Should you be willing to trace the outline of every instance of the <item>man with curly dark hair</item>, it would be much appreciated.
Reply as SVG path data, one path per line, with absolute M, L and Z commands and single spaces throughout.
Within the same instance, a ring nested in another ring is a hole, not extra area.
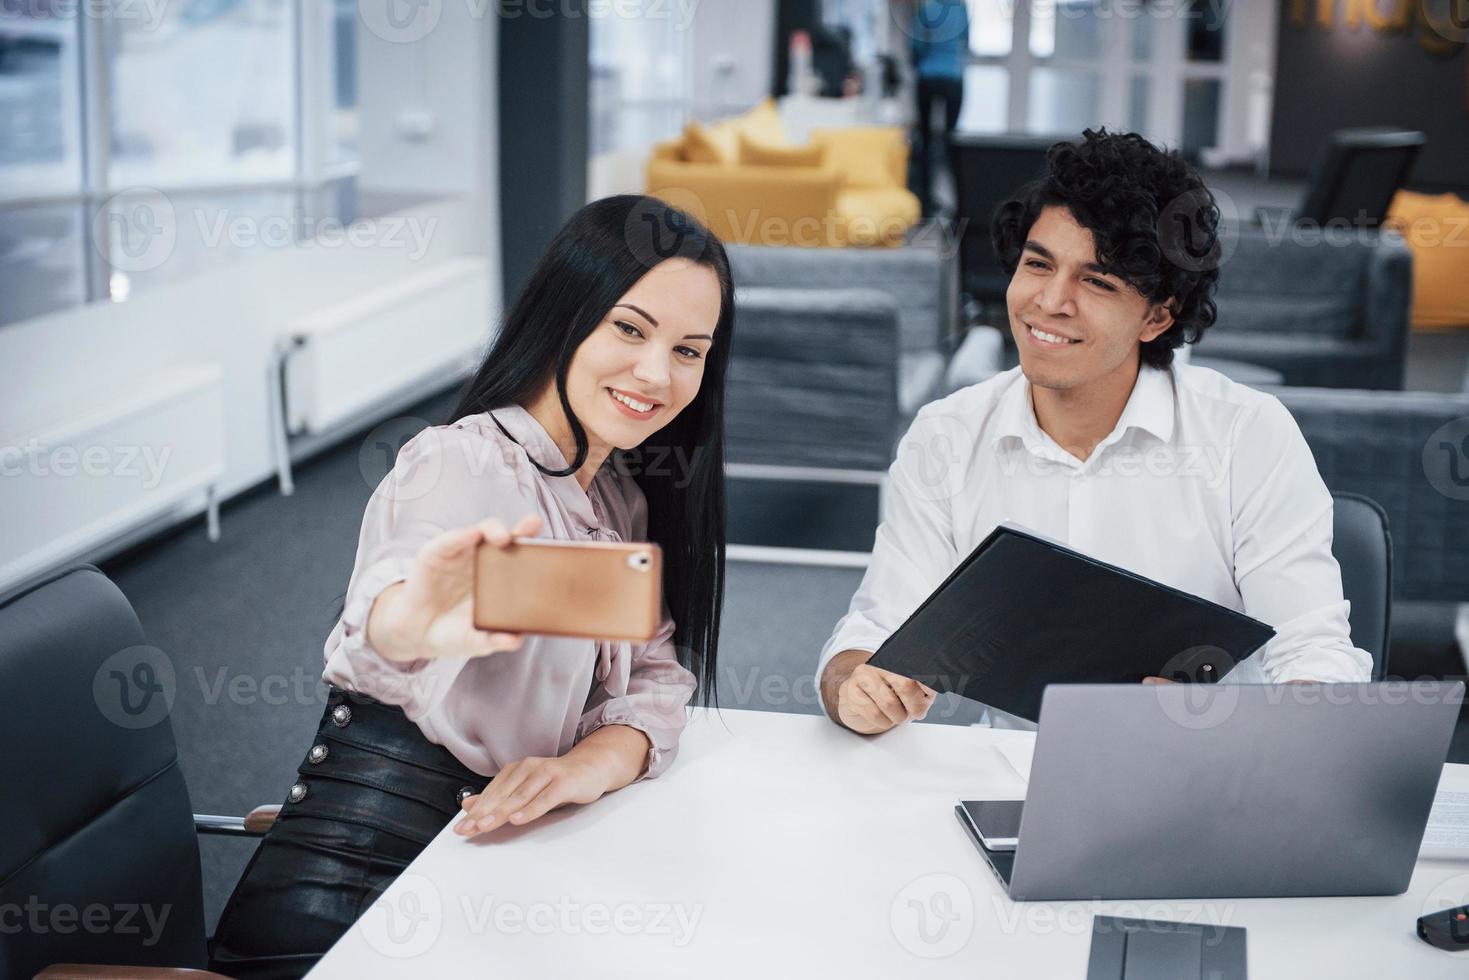
M 899 445 L 868 570 L 846 614 L 823 649 L 816 676 L 822 701 L 832 720 L 859 733 L 872 734 L 927 715 L 936 693 L 914 680 L 870 666 L 865 661 L 1000 522 L 1021 524 L 1084 553 L 1265 621 L 1277 631 L 1271 642 L 1233 668 L 1226 680 L 1249 682 L 1369 680 L 1371 657 L 1351 643 L 1339 567 L 1331 552 L 1332 502 L 1299 429 L 1280 401 L 1175 356 L 1181 346 L 1197 342 L 1216 319 L 1213 299 L 1228 231 L 1204 182 L 1186 162 L 1135 134 L 1088 130 L 1080 142 L 1053 145 L 1044 172 L 996 211 L 991 232 L 996 252 L 1011 279 L 1006 296 L 1009 326 L 1021 365 L 924 407 Z M 990 710 L 995 724 L 1031 728 L 1028 722 Z M 1056 595 L 1057 615 L 1065 616 L 1068 596 Z

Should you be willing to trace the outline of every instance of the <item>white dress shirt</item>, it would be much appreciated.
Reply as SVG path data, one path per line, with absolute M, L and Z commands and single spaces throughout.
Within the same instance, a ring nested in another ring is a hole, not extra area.
M 1339 566 L 1332 553 L 1333 503 L 1294 419 L 1276 398 L 1233 382 L 1208 368 L 1178 364 L 1166 370 L 1144 366 L 1117 425 L 1084 462 L 1062 449 L 1037 425 L 1028 381 L 1018 367 L 923 407 L 897 448 L 869 567 L 853 600 L 821 652 L 817 678 L 834 655 L 848 649 L 874 651 L 999 523 L 1016 523 L 1092 556 L 1261 620 L 1276 629 L 1275 637 L 1225 676 L 1233 682 L 1368 681 L 1371 656 L 1351 644 Z M 995 725 L 1034 727 L 991 708 Z M 1067 596 L 1057 595 L 1057 616 L 1065 615 Z

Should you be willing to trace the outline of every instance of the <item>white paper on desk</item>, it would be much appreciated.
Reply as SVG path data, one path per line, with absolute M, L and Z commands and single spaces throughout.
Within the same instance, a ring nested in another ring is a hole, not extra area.
M 1020 779 L 1028 784 L 1030 777 L 1032 759 L 1035 745 L 1035 733 L 1012 731 L 1002 740 L 997 742 L 995 746 L 997 750 Z
M 1440 791 L 1435 796 L 1420 850 L 1420 856 L 1469 858 L 1469 793 Z

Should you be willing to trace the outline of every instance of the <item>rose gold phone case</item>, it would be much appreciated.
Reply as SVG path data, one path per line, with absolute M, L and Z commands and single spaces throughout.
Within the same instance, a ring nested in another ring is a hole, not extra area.
M 511 632 L 587 637 L 605 640 L 647 641 L 654 635 L 661 620 L 661 551 L 657 544 L 565 541 L 533 538 L 519 540 L 502 549 L 481 542 L 477 549 L 474 595 L 474 623 L 478 628 Z

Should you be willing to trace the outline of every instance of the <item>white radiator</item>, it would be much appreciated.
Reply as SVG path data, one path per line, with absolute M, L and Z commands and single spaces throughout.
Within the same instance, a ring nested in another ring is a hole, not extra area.
M 425 396 L 462 376 L 477 360 L 490 333 L 488 261 L 481 257 L 454 257 L 417 273 L 286 323 L 282 343 L 284 420 L 288 434 L 319 433 L 363 419 L 376 407 L 421 387 Z
M 97 558 L 132 533 L 204 498 L 209 508 L 211 537 L 217 535 L 214 487 L 224 471 L 224 430 L 221 373 L 217 365 L 185 364 L 133 379 L 79 403 L 7 421 L 0 442 L 0 594 L 52 568 L 85 557 Z

